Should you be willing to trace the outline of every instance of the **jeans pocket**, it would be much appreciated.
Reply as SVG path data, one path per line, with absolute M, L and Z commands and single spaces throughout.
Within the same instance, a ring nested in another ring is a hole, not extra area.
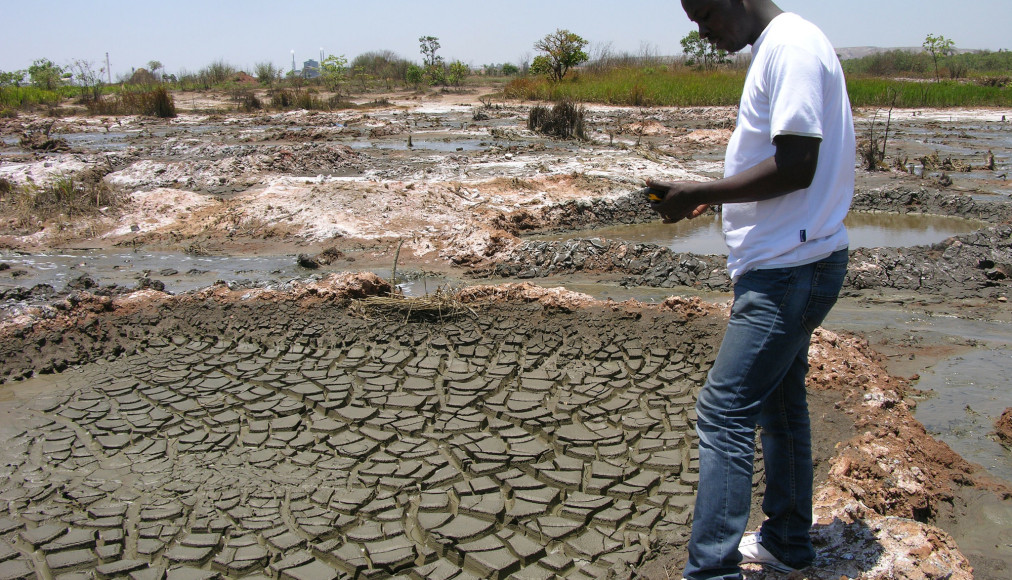
M 842 250 L 821 261 L 816 263 L 813 272 L 809 300 L 803 315 L 802 323 L 808 332 L 813 332 L 824 320 L 836 302 L 846 276 L 848 262 L 847 251 Z

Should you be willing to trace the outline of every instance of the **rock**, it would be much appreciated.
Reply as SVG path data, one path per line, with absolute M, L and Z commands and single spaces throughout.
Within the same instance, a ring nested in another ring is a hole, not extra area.
M 98 283 L 92 278 L 86 274 L 82 274 L 68 282 L 66 288 L 68 290 L 86 290 L 99 287 Z
M 300 253 L 297 257 L 297 264 L 301 267 L 309 269 L 317 269 L 320 267 L 320 263 L 315 258 L 308 255 Z
M 315 256 L 310 256 L 306 254 L 298 254 L 297 259 L 297 264 L 302 267 L 309 269 L 317 269 L 321 266 L 331 265 L 339 260 L 347 259 L 344 253 L 334 247 L 330 247 Z
M 995 423 L 995 431 L 1003 445 L 1012 449 L 1012 407 L 1006 409 Z

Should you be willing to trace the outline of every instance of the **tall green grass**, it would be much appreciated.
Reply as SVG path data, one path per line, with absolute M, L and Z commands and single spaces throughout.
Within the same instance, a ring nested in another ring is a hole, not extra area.
M 39 88 L 32 86 L 24 87 L 0 87 L 0 108 L 7 109 L 26 109 L 38 106 L 56 106 L 63 100 L 66 95 L 61 91 L 48 90 Z
M 895 106 L 905 108 L 992 107 L 1003 107 L 1012 106 L 1012 87 L 979 86 L 979 84 L 950 81 L 937 82 L 900 81 L 878 78 L 857 78 L 848 79 L 848 90 L 852 105 L 856 107 L 891 106 L 895 95 Z
M 505 97 L 525 100 L 564 101 L 634 106 L 733 106 L 739 102 L 746 74 L 744 70 L 723 70 L 702 72 L 683 68 L 661 69 L 647 68 L 621 68 L 595 73 L 584 73 L 560 83 L 553 83 L 545 79 L 527 77 L 511 81 L 503 91 Z M 982 86 L 978 83 L 951 81 L 940 82 L 901 81 L 871 77 L 856 77 L 848 80 L 848 89 L 853 107 L 890 106 L 896 96 L 895 106 L 912 108 L 931 107 L 965 107 L 1012 106 L 1012 87 Z
M 648 68 L 620 68 L 592 74 L 582 74 L 574 79 L 554 84 L 545 79 L 518 79 L 508 84 L 503 93 L 508 97 L 530 100 L 592 102 L 619 105 L 644 106 L 709 106 L 734 105 L 738 103 L 744 83 L 745 72 L 741 70 L 697 72 L 686 69 L 662 70 Z

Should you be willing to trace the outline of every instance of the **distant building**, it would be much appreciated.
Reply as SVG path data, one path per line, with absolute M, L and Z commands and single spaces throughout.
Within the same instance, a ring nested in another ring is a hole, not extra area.
M 301 76 L 308 79 L 318 78 L 321 73 L 320 62 L 310 59 L 305 61 L 301 72 Z

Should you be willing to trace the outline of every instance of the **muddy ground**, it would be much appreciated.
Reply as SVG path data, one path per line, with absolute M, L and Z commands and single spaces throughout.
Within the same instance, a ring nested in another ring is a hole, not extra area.
M 3 393 L 12 445 L 4 483 L 0 561 L 10 576 L 128 568 L 138 575 L 176 568 L 234 577 L 258 570 L 275 578 L 412 575 L 418 577 L 540 575 L 675 574 L 692 508 L 691 399 L 721 331 L 720 314 L 728 286 L 720 257 L 679 254 L 666 248 L 595 238 L 552 243 L 524 239 L 530 234 L 654 220 L 635 191 L 645 176 L 702 179 L 719 175 L 722 151 L 734 122 L 734 109 L 587 108 L 590 142 L 557 141 L 526 130 L 527 104 L 480 104 L 477 94 L 391 95 L 384 104 L 352 112 L 239 114 L 215 95 L 180 95 L 178 119 L 19 116 L 1 121 L 0 176 L 10 184 L 45 184 L 69 175 L 111 186 L 123 203 L 88 219 L 25 220 L 4 205 L 0 286 L 4 301 Z M 939 360 L 975 348 L 973 341 L 918 337 L 886 323 L 861 329 L 862 336 L 821 333 L 813 350 L 813 416 L 821 418 L 818 434 L 820 562 L 806 577 L 952 577 L 1005 578 L 1012 561 L 1008 489 L 928 435 L 910 413 L 918 395 L 909 382 Z M 932 246 L 854 250 L 844 299 L 862 308 L 892 308 L 1006 324 L 1012 260 L 1008 172 L 1012 111 L 894 111 L 889 171 L 859 172 L 855 211 L 954 215 L 983 221 L 982 229 Z M 396 306 L 347 300 L 382 293 L 383 281 L 311 282 L 343 270 L 389 272 L 395 261 L 402 280 L 429 276 L 453 286 L 531 278 L 541 285 L 591 285 L 621 293 L 703 295 L 707 301 L 649 306 L 541 294 L 536 288 L 484 290 L 480 307 L 466 294 L 444 304 L 416 303 L 416 320 Z M 174 299 L 162 294 L 160 278 L 200 274 L 91 266 L 87 251 L 169 251 L 181 256 L 288 254 L 297 273 L 233 281 Z M 44 273 L 24 257 L 56 251 L 84 252 L 67 287 L 35 286 Z M 64 141 L 67 151 L 30 151 L 20 137 L 41 132 Z M 315 490 L 374 490 L 357 505 Z M 861 111 L 857 130 L 864 135 L 878 112 Z M 677 376 L 686 379 L 684 394 L 663 391 Z M 521 509 L 540 496 L 540 517 Z M 394 467 L 407 459 L 416 470 L 402 474 Z M 841 554 L 841 537 L 857 548 Z

